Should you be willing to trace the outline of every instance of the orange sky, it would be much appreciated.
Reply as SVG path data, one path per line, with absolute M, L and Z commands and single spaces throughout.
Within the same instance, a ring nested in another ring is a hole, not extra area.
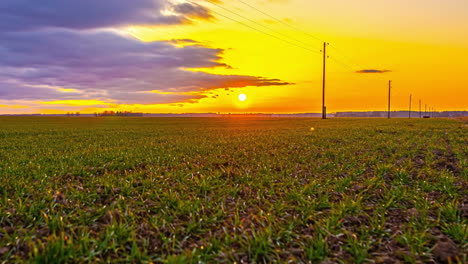
M 119 32 L 131 35 L 145 42 L 178 39 L 191 39 L 207 47 L 224 50 L 219 62 L 232 66 L 184 70 L 205 72 L 222 75 L 238 75 L 259 76 L 294 83 L 289 85 L 234 88 L 227 90 L 223 88 L 205 91 L 183 92 L 189 96 L 195 94 L 204 98 L 184 102 L 127 104 L 101 98 L 54 100 L 0 100 L 0 113 L 64 113 L 68 111 L 77 111 L 91 113 L 106 110 L 124 110 L 142 112 L 182 113 L 187 112 L 273 112 L 281 113 L 321 112 L 322 58 L 320 52 L 323 44 L 313 37 L 330 42 L 327 75 L 327 106 L 329 112 L 371 110 L 386 110 L 388 79 L 393 80 L 393 110 L 407 110 L 409 95 L 413 94 L 413 106 L 419 100 L 439 110 L 468 110 L 468 3 L 464 0 L 408 0 L 379 1 L 363 0 L 359 1 L 337 0 L 320 1 L 316 0 L 242 0 L 291 26 L 287 26 L 235 0 L 214 4 L 201 0 L 196 2 L 211 10 L 214 19 L 200 20 L 188 25 L 155 26 L 129 25 L 116 28 Z M 365 69 L 391 71 L 384 73 L 355 73 Z M 246 102 L 240 102 L 237 96 L 242 93 L 247 95 Z M 244 25 L 254 27 L 271 35 L 263 34 Z M 225 17 L 241 21 L 243 25 Z M 277 36 L 290 44 L 269 35 Z M 74 87 L 61 88 L 73 91 Z M 251 19 L 246 20 L 236 14 Z

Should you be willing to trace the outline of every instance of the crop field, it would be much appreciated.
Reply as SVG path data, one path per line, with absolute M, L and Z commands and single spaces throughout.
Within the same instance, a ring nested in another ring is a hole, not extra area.
M 0 117 L 0 263 L 332 263 L 467 263 L 468 239 L 468 126 L 463 120 L 381 119 L 225 118 L 112 118 L 64 117 Z

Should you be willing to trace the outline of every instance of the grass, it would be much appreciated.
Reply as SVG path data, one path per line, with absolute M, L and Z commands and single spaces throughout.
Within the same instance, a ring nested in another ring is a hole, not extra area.
M 468 129 L 462 121 L 443 119 L 426 120 L 414 119 L 298 119 L 266 118 L 114 118 L 0 117 L 0 263 L 101 263 L 116 262 L 139 263 L 257 263 L 286 262 L 319 263 L 324 260 L 346 263 L 360 263 L 398 261 L 413 263 L 436 262 L 466 263 L 468 247 L 468 148 Z

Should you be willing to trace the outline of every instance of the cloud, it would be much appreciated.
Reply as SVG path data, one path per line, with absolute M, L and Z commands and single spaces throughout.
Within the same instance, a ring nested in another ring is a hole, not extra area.
M 121 33 L 117 28 L 130 25 L 165 25 L 190 23 L 194 20 L 212 20 L 213 17 L 209 9 L 199 5 L 187 3 L 176 4 L 169 0 L 41 0 L 0 0 L 0 78 L 0 99 L 10 101 L 39 101 L 94 100 L 119 104 L 156 104 L 194 102 L 206 97 L 205 92 L 221 88 L 236 88 L 254 86 L 289 85 L 289 83 L 277 79 L 254 76 L 209 74 L 200 70 L 204 68 L 223 67 L 230 69 L 232 67 L 222 62 L 223 50 L 205 46 L 200 42 L 191 39 L 145 42 Z
M 82 97 L 82 94 L 76 93 L 60 92 L 59 89 L 49 88 L 31 85 L 18 82 L 10 79 L 6 80 L 0 81 L 0 98 L 3 100 L 47 100 L 51 98 L 60 98 L 63 100 L 71 100 L 75 98 Z
M 210 20 L 214 18 L 208 9 L 200 5 L 196 5 L 189 3 L 183 3 L 181 4 L 175 5 L 173 6 L 173 10 L 177 13 L 184 15 L 190 18 L 192 18 L 204 20 Z
M 387 73 L 392 71 L 388 70 L 383 70 L 369 69 L 366 69 L 362 70 L 356 71 L 356 73 L 371 73 L 369 74 L 376 73 Z
M 185 102 L 205 98 L 199 93 L 220 88 L 233 88 L 253 86 L 287 85 L 288 83 L 276 79 L 238 75 L 218 75 L 189 69 L 220 67 L 230 67 L 221 62 L 223 50 L 211 48 L 200 45 L 193 45 L 178 47 L 166 41 L 143 42 L 137 39 L 108 30 L 80 31 L 55 29 L 30 32 L 9 32 L 0 34 L 0 95 L 3 99 L 14 100 L 78 100 L 93 99 L 110 101 L 121 104 L 151 104 Z M 171 93 L 166 94 L 151 93 L 155 90 Z M 182 42 L 192 42 L 190 39 Z
M 170 40 L 166 40 L 169 42 L 175 44 L 191 45 L 196 44 L 201 44 L 203 43 L 190 39 L 172 39 Z
M 24 30 L 32 30 L 48 28 L 89 29 L 112 27 L 118 27 L 130 25 L 160 25 L 183 24 L 190 23 L 192 19 L 211 19 L 212 16 L 209 10 L 201 6 L 195 6 L 187 3 L 183 4 L 173 4 L 168 0 L 81 0 L 77 1 L 69 0 L 2 0 L 0 3 L 0 32 Z

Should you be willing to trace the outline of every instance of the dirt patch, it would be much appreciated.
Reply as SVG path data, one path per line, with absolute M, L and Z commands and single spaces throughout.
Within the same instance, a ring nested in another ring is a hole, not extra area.
M 444 235 L 440 235 L 436 243 L 432 252 L 432 254 L 436 261 L 440 263 L 454 263 L 459 258 L 459 254 L 457 246 L 454 241 L 453 241 L 448 237 Z
M 364 215 L 361 215 L 357 216 L 348 216 L 343 219 L 342 222 L 343 227 L 347 230 L 352 232 L 356 232 L 361 226 L 366 225 L 366 227 L 369 223 L 368 217 Z
M 394 209 L 390 209 L 386 211 L 386 216 L 387 218 L 386 223 L 387 227 L 393 230 L 400 230 L 400 226 L 407 223 L 408 222 L 410 217 L 406 209 L 402 209 L 396 208 Z
M 123 217 L 122 218 L 122 214 L 117 210 L 109 210 L 101 217 L 98 220 L 99 223 L 107 225 L 111 224 L 114 222 L 121 222 Z
M 464 202 L 458 206 L 458 210 L 460 211 L 462 217 L 466 219 L 468 219 L 468 202 Z
M 349 253 L 344 250 L 344 246 L 346 243 L 346 238 L 344 234 L 338 234 L 340 235 L 336 235 L 328 236 L 326 239 L 330 253 L 331 256 L 341 259 L 352 259 L 352 257 Z
M 0 249 L 0 256 L 2 256 L 8 253 L 10 249 L 9 247 L 3 247 L 1 248 Z
M 390 256 L 380 256 L 375 259 L 375 263 L 380 264 L 398 264 L 403 263 L 398 259 L 394 257 Z
M 443 139 L 445 141 L 446 147 L 446 151 L 444 152 L 440 150 L 434 150 L 433 153 L 435 156 L 435 161 L 434 165 L 436 169 L 442 170 L 444 169 L 449 171 L 455 174 L 455 175 L 459 175 L 462 171 L 459 161 L 453 151 L 451 143 L 449 139 L 448 139 L 446 135 Z
M 425 159 L 425 155 L 421 153 L 418 153 L 417 155 L 413 157 L 412 161 L 413 163 L 413 167 L 419 169 L 423 168 L 425 165 L 426 164 Z

